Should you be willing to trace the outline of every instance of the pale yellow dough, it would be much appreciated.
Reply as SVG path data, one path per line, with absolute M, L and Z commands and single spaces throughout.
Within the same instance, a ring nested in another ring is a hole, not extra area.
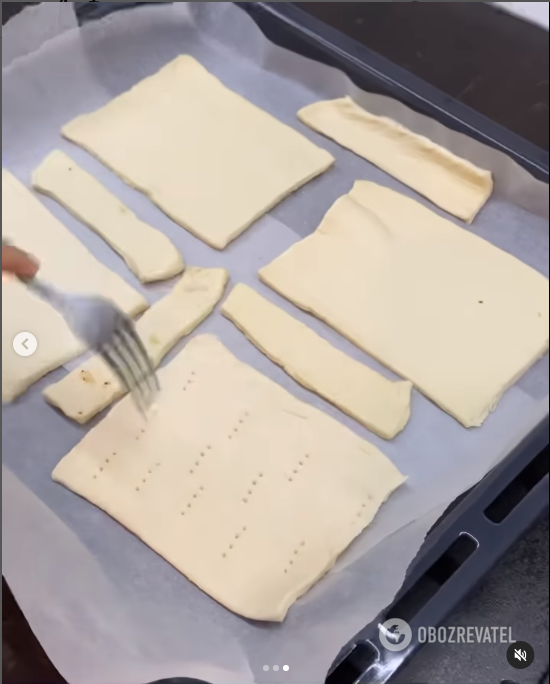
M 393 382 L 353 359 L 333 346 L 312 330 L 264 298 L 247 285 L 237 284 L 223 305 L 222 313 L 234 323 L 258 348 L 301 384 L 323 397 L 381 437 L 391 440 L 404 429 L 410 417 L 412 384 L 408 382 Z
M 302 122 L 366 159 L 448 212 L 470 224 L 491 195 L 493 187 L 492 174 L 457 156 L 425 137 L 416 134 L 389 118 L 376 116 L 361 108 L 348 97 L 316 103 L 299 110 L 298 116 Z
M 68 292 L 97 294 L 112 299 L 126 314 L 135 315 L 148 307 L 147 301 L 121 278 L 101 264 L 20 182 L 7 171 L 2 170 L 2 237 L 18 247 L 34 255 L 40 262 L 40 278 Z M 2 286 L 2 359 L 3 363 L 2 384 L 2 401 L 11 401 L 44 375 L 82 352 L 85 348 L 75 338 L 59 313 L 49 305 L 38 299 L 18 282 L 7 282 Z M 31 332 L 38 340 L 38 350 L 30 357 L 19 357 L 12 348 L 13 338 L 21 332 Z
M 169 279 L 181 273 L 185 265 L 180 253 L 163 233 L 142 221 L 97 180 L 74 162 L 70 157 L 59 149 L 49 154 L 39 167 L 34 171 L 32 180 L 33 188 L 53 198 L 107 241 L 110 245 L 125 261 L 131 271 L 144 283 Z
M 269 379 L 236 359 L 214 336 L 200 336 L 191 341 L 175 360 L 160 372 L 161 391 L 156 412 L 145 423 L 127 396 L 55 468 L 53 478 L 106 511 L 215 599 L 234 612 L 251 619 L 282 622 L 290 606 L 330 569 L 339 555 L 372 520 L 380 506 L 405 479 L 380 451 L 322 412 L 298 400 Z
M 63 135 L 92 153 L 130 184 L 143 192 L 175 221 L 215 248 L 222 249 L 260 217 L 286 196 L 328 168 L 335 161 L 330 154 L 312 143 L 302 135 L 229 89 L 191 56 L 182 55 L 96 112 L 78 117 L 63 128 Z
M 158 366 L 169 350 L 183 337 L 191 333 L 212 311 L 222 296 L 229 277 L 228 271 L 220 268 L 208 269 L 189 267 L 183 277 L 170 294 L 153 305 L 136 324 L 136 329 L 148 353 L 154 367 Z M 94 356 L 57 383 L 48 387 L 43 393 L 47 401 L 59 409 L 68 417 L 83 425 L 117 399 L 125 394 L 126 390 L 110 367 L 98 356 Z
M 48 304 L 29 293 L 27 287 L 15 279 L 2 283 L 2 402 L 10 402 L 23 393 L 43 376 L 84 352 L 85 348 L 74 336 L 61 315 Z M 22 357 L 15 353 L 12 340 L 21 332 L 29 332 L 35 336 L 38 342 L 37 350 L 32 356 Z
M 305 310 L 309 310 L 402 377 L 406 378 L 466 427 L 481 425 L 506 391 L 538 359 L 549 350 L 549 280 L 531 268 L 477 236 L 440 217 L 417 202 L 371 182 L 357 182 L 351 193 L 337 200 L 313 235 L 292 246 L 288 251 L 260 271 L 261 280 Z

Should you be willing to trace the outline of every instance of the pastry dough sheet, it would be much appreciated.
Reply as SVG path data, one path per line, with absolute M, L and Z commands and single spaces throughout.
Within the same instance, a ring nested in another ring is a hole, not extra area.
M 127 182 L 143 192 L 176 222 L 213 247 L 222 249 L 285 197 L 327 169 L 335 161 L 330 154 L 312 143 L 302 135 L 226 87 L 191 56 L 183 55 L 170 62 L 156 74 L 145 79 L 98 111 L 78 117 L 62 128 L 63 135 L 97 157 Z
M 243 284 L 237 284 L 223 305 L 222 312 L 265 354 L 302 385 L 323 397 L 382 438 L 392 439 L 405 428 L 410 418 L 412 384 L 408 382 L 393 382 L 342 352 L 305 325 L 264 298 L 253 289 Z
M 144 283 L 169 279 L 183 272 L 185 265 L 181 254 L 164 234 L 141 220 L 103 185 L 62 151 L 54 149 L 34 171 L 32 181 L 34 189 L 53 198 L 77 218 L 101 236 L 124 260 L 131 271 Z
M 303 123 L 361 156 L 427 198 L 438 206 L 468 223 L 472 221 L 490 197 L 493 189 L 492 172 L 479 168 L 470 162 L 457 156 L 423 136 L 418 135 L 389 118 L 376 116 L 355 104 L 349 96 L 339 99 L 315 103 L 300 110 L 297 115 Z
M 137 322 L 136 330 L 141 339 L 154 367 L 158 367 L 164 357 L 179 340 L 188 335 L 210 314 L 222 296 L 230 274 L 224 269 L 208 269 L 190 267 L 169 295 L 154 304 Z M 112 369 L 98 356 L 94 356 L 72 371 L 60 381 L 48 387 L 43 393 L 46 400 L 76 422 L 84 424 L 127 392 Z
M 12 243 L 36 256 L 41 264 L 40 277 L 68 292 L 99 294 L 114 301 L 124 312 L 132 316 L 147 308 L 148 302 L 120 277 L 101 264 L 11 173 L 2 170 L 2 235 Z M 11 401 L 44 375 L 83 352 L 85 348 L 74 336 L 60 314 L 48 304 L 40 300 L 19 283 L 13 281 L 2 284 L 2 359 L 3 363 L 2 386 L 2 401 Z M 23 331 L 34 334 L 38 342 L 37 351 L 30 357 L 19 357 L 12 348 L 13 337 Z
M 302 308 L 313 313 L 400 376 L 411 380 L 424 394 L 467 427 L 480 426 L 497 405 L 506 390 L 516 382 L 531 365 L 549 350 L 549 283 L 545 277 L 512 256 L 400 194 L 371 182 L 357 182 L 350 194 L 337 200 L 313 235 L 296 244 L 260 271 L 262 281 Z
M 74 336 L 61 315 L 48 304 L 31 294 L 26 286 L 16 280 L 2 282 L 2 401 L 8 403 L 12 401 L 45 375 L 84 352 L 85 348 Z M 13 339 L 21 332 L 30 332 L 36 337 L 38 344 L 36 352 L 29 357 L 21 357 L 13 350 Z
M 380 506 L 405 479 L 380 451 L 325 414 L 294 398 L 286 390 L 234 357 L 216 337 L 205 335 L 194 338 L 169 366 L 160 371 L 161 391 L 156 410 L 145 423 L 127 396 L 55 467 L 53 478 L 109 513 L 217 601 L 245 618 L 282 622 L 290 606 L 330 569 L 341 552 L 370 523 Z

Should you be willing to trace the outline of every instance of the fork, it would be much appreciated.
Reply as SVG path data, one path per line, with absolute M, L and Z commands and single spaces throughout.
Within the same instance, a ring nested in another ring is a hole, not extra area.
M 139 410 L 145 415 L 160 387 L 155 371 L 148 354 L 136 331 L 132 320 L 107 299 L 97 296 L 67 294 L 35 277 L 22 280 L 33 292 L 56 308 L 63 316 L 75 335 L 91 349 L 98 353 L 116 374 L 133 397 Z

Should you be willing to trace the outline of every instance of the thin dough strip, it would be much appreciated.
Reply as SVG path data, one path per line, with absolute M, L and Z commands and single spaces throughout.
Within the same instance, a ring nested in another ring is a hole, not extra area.
M 265 354 L 273 361 L 284 368 L 287 373 L 305 387 L 315 392 L 336 406 L 382 438 L 392 439 L 405 428 L 410 417 L 412 382 L 392 382 L 334 347 L 312 330 L 245 285 L 238 283 L 222 306 L 222 313 L 228 318 Z
M 158 366 L 170 349 L 183 337 L 190 334 L 212 311 L 222 296 L 229 277 L 228 272 L 224 269 L 208 269 L 189 267 L 182 278 L 169 295 L 153 305 L 136 324 L 136 329 L 148 352 L 154 367 Z M 46 400 L 70 418 L 81 424 L 85 423 L 127 392 L 115 374 L 100 357 L 94 356 L 83 363 L 82 367 L 75 369 L 57 383 L 48 387 L 44 392 Z
M 492 174 L 459 157 L 425 137 L 416 134 L 391 119 L 373 115 L 357 105 L 348 96 L 337 100 L 318 102 L 298 111 L 298 118 L 309 127 L 330 138 L 364 158 L 427 198 L 439 207 L 470 224 L 491 195 L 493 188 Z
M 101 236 L 125 261 L 131 271 L 144 283 L 169 279 L 183 272 L 185 265 L 180 253 L 163 233 L 142 221 L 97 180 L 78 165 L 67 155 L 59 150 L 54 150 L 33 173 L 32 182 L 34 189 L 53 198 L 77 218 Z

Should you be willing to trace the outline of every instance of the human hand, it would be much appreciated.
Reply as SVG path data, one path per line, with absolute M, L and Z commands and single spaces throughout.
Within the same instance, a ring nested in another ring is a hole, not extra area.
M 39 268 L 38 263 L 28 254 L 17 248 L 2 244 L 2 273 L 10 273 L 21 278 L 31 278 L 35 276 Z

